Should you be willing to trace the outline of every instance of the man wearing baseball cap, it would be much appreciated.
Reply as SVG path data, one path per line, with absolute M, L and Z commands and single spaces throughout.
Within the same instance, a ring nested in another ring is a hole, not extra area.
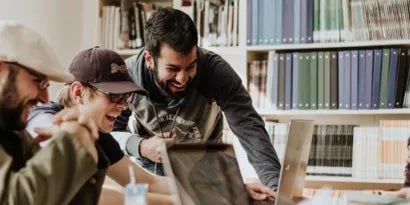
M 73 76 L 65 72 L 48 43 L 36 32 L 19 23 L 7 21 L 0 21 L 0 153 L 0 204 L 40 204 L 44 205 L 67 204 L 73 196 L 81 187 L 97 170 L 98 157 L 95 142 L 98 137 L 97 128 L 94 121 L 73 109 L 59 113 L 55 118 L 53 126 L 49 128 L 35 129 L 39 134 L 53 138 L 48 146 L 40 150 L 38 145 L 34 143 L 32 138 L 25 130 L 27 117 L 30 109 L 39 103 L 47 102 L 48 98 L 47 88 L 50 80 L 60 82 L 69 82 L 73 81 Z
M 170 198 L 166 177 L 153 175 L 134 163 L 127 157 L 125 156 L 116 140 L 109 134 L 112 130 L 116 117 L 120 115 L 122 111 L 128 108 L 128 103 L 135 94 L 143 95 L 147 94 L 145 90 L 133 82 L 128 73 L 125 63 L 119 54 L 112 50 L 97 47 L 93 47 L 79 52 L 72 60 L 68 68 L 69 73 L 73 74 L 75 80 L 68 83 L 61 89 L 57 98 L 58 102 L 51 101 L 32 110 L 28 122 L 28 130 L 30 131 L 36 127 L 45 126 L 50 125 L 54 115 L 64 109 L 77 108 L 83 113 L 90 117 L 96 123 L 99 133 L 99 138 L 96 144 L 99 156 L 98 170 L 73 198 L 70 204 L 94 205 L 99 204 L 122 204 L 123 195 L 119 192 L 108 191 L 106 188 L 102 190 L 103 194 L 101 196 L 101 188 L 106 174 L 120 185 L 125 186 L 130 180 L 129 178 L 128 167 L 132 166 L 135 173 L 136 182 L 149 184 L 147 199 L 148 204 L 169 204 L 173 202 L 171 196 Z

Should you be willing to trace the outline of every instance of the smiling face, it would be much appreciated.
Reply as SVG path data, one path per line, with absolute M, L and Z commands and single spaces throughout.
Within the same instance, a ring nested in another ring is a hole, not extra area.
M 171 96 L 176 96 L 183 95 L 187 87 L 191 81 L 195 77 L 197 70 L 197 48 L 195 45 L 188 54 L 182 54 L 177 52 L 166 44 L 161 45 L 160 54 L 156 60 L 150 55 L 148 51 L 144 51 L 144 56 L 147 63 L 148 69 L 154 72 L 154 75 L 157 86 L 164 90 Z
M 107 94 L 82 85 L 82 84 L 77 81 L 71 84 L 71 91 L 72 95 L 77 103 L 77 105 L 81 112 L 93 119 L 101 132 L 107 133 L 112 131 L 115 120 L 116 117 L 120 115 L 121 111 L 128 107 L 128 102 L 124 101 L 117 103 L 112 103 L 109 98 Z
M 0 61 L 0 109 L 2 114 L 1 117 L 7 117 L 7 119 L 3 119 L 5 128 L 12 130 L 20 130 L 25 128 L 28 115 L 31 108 L 35 106 L 40 102 L 43 103 L 48 101 L 48 93 L 46 87 L 41 87 L 40 84 L 46 77 L 42 75 L 28 70 L 29 69 L 16 64 L 11 63 L 7 63 Z

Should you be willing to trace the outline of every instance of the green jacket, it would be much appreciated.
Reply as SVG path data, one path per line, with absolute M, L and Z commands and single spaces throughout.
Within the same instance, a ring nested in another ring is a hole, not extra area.
M 16 148 L 12 147 L 12 150 L 19 150 L 24 153 L 19 153 L 12 157 L 4 144 L 0 144 L 0 205 L 32 205 L 36 204 L 41 205 L 62 205 L 70 203 L 73 197 L 87 181 L 91 176 L 97 172 L 97 168 L 96 164 L 88 153 L 71 134 L 61 131 L 52 136 L 53 140 L 45 147 L 40 150 L 38 145 L 33 143 L 32 138 L 26 131 L 16 132 L 0 131 L 0 137 L 11 134 L 20 139 L 19 144 L 22 147 Z M 23 162 L 23 166 L 18 169 L 13 168 L 13 161 L 18 157 Z M 3 140 L 7 145 L 7 140 Z

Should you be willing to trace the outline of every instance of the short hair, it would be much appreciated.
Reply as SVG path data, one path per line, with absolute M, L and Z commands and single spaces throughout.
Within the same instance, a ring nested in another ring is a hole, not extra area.
M 407 146 L 410 146 L 410 137 L 409 135 L 407 142 Z
M 65 86 L 58 91 L 57 98 L 58 103 L 64 107 L 64 108 L 68 108 L 76 106 L 77 103 L 76 103 L 72 97 L 70 92 L 70 88 L 71 84 L 66 84 Z M 85 92 L 85 96 L 91 98 L 94 96 L 93 89 L 89 88 L 88 86 L 84 86 L 84 84 L 83 84 Z
M 161 8 L 155 11 L 149 20 L 147 21 L 145 31 L 145 48 L 151 55 L 156 60 L 159 56 L 160 52 L 160 48 L 162 44 L 166 44 L 179 53 L 183 54 L 187 54 L 191 51 L 194 46 L 197 46 L 198 42 L 198 32 L 196 28 L 195 24 L 189 16 L 185 13 L 179 10 L 169 7 L 164 7 L 166 8 Z

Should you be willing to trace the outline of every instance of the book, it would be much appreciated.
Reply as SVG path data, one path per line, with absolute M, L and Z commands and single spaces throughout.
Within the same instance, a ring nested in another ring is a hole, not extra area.
M 358 69 L 359 71 L 358 63 L 359 65 L 358 61 L 359 57 L 357 56 L 359 55 L 358 50 L 351 50 L 351 90 L 350 94 L 351 98 L 351 109 L 353 109 L 354 110 L 358 108 Z
M 329 51 L 325 51 L 324 54 L 324 93 L 325 109 L 330 109 L 331 99 L 330 95 L 331 91 L 331 73 L 330 62 L 331 54 Z
M 310 72 L 310 78 L 309 76 L 310 86 L 310 109 L 317 109 L 318 107 L 318 64 L 317 53 L 316 51 L 312 51 L 311 53 L 310 51 L 310 64 L 309 68 Z
M 293 0 L 294 2 L 293 9 L 294 9 L 293 13 L 294 17 L 293 30 L 293 39 L 294 39 L 293 43 L 296 44 L 303 43 L 302 38 L 304 34 L 302 33 L 306 33 L 306 1 L 304 0 Z
M 338 69 L 338 63 L 337 52 L 335 51 L 331 51 L 330 54 L 330 108 L 333 109 L 338 109 L 338 72 L 337 67 Z
M 318 63 L 317 70 L 317 103 L 318 109 L 324 109 L 325 107 L 325 95 L 324 97 L 325 89 L 325 79 L 324 74 L 325 76 L 324 65 L 324 53 L 323 51 L 319 51 L 318 53 L 317 51 L 317 65 Z
M 388 77 L 387 84 L 387 108 L 394 108 L 395 104 L 396 97 L 395 96 L 396 92 L 397 78 L 397 72 L 398 58 L 400 51 L 400 49 L 398 48 L 391 48 L 390 51 L 390 60 Z
M 306 32 L 306 43 L 313 43 L 313 30 L 314 24 L 313 26 L 314 21 L 313 18 L 314 12 L 314 0 L 305 0 L 306 2 L 306 7 L 307 5 L 306 12 Z M 303 33 L 302 34 L 303 36 Z
M 358 71 L 359 69 L 358 76 L 358 109 L 364 109 L 366 108 L 365 104 L 366 80 L 366 55 L 365 50 L 359 50 L 359 56 Z
M 293 31 L 294 25 L 294 0 L 287 0 L 282 2 L 282 12 L 283 10 L 282 17 L 282 43 L 285 44 L 292 44 L 294 41 L 293 37 L 294 33 L 294 29 Z
M 373 70 L 374 53 L 372 49 L 367 49 L 365 52 L 366 55 L 365 60 L 365 75 L 364 73 L 365 80 L 364 101 L 364 109 L 371 109 L 372 86 Z
M 381 73 L 380 88 L 379 107 L 380 108 L 387 108 L 387 104 L 388 82 L 389 71 L 390 57 L 390 49 L 384 47 L 383 52 Z
M 345 51 L 341 50 L 343 51 L 338 51 L 338 69 L 337 67 L 338 73 L 338 81 L 337 79 L 338 85 L 338 93 L 339 109 L 345 109 L 344 104 L 345 100 L 346 102 L 344 88 L 345 90 L 345 84 L 347 84 L 350 82 L 346 82 L 344 78 L 345 72 L 345 68 L 346 70 L 344 56 Z
M 395 108 L 402 108 L 403 106 L 405 92 L 406 88 L 406 84 L 408 80 L 409 68 L 409 52 L 410 50 L 406 48 L 401 48 L 401 51 L 399 57 L 397 79 L 397 83 L 395 95 Z
M 379 107 L 380 88 L 381 82 L 381 77 L 382 57 L 382 50 L 380 49 L 375 49 L 374 52 L 374 64 L 372 80 L 372 84 L 371 103 L 371 108 L 374 109 L 378 109 Z
M 310 56 L 309 52 L 302 52 L 300 53 L 299 54 L 299 66 L 298 64 L 299 70 L 299 78 L 298 76 L 299 84 L 299 93 L 298 97 L 299 101 L 299 109 L 310 109 L 310 95 L 311 91 L 310 86 L 310 77 L 309 79 L 310 73 Z
M 292 64 L 293 58 L 292 53 L 286 53 L 285 56 L 285 106 L 285 110 L 287 110 L 291 109 L 292 105 Z
M 259 1 L 257 0 L 247 0 L 252 2 L 252 6 L 250 7 L 252 10 L 251 15 L 252 13 L 252 21 L 250 25 L 251 27 L 251 36 L 252 38 L 251 45 L 258 45 L 259 41 L 259 28 L 258 23 L 259 25 L 258 19 L 260 14 L 259 13 Z
M 277 109 L 277 91 L 278 87 L 277 85 L 278 81 L 277 66 L 278 61 L 277 58 L 278 57 L 276 53 L 272 51 L 268 53 L 267 67 L 266 84 L 266 99 L 264 107 L 268 109 Z
M 269 67 L 267 68 L 273 70 L 272 75 L 272 99 L 271 97 L 272 105 L 273 105 L 272 108 L 274 109 L 278 109 L 278 84 L 279 72 L 278 74 L 279 67 L 278 69 L 279 56 L 276 52 L 275 54 L 274 52 L 272 62 L 273 67 Z
M 338 85 L 338 95 L 339 105 L 339 109 L 344 109 L 344 103 L 346 100 L 344 95 L 345 95 L 344 89 L 345 89 L 344 83 L 345 84 L 349 83 L 344 80 L 345 67 L 345 63 L 344 56 L 345 51 L 341 50 L 343 51 L 338 51 L 338 81 L 337 79 Z
M 282 19 L 283 13 L 283 1 L 281 0 L 273 0 L 269 2 L 274 5 L 274 9 L 273 9 L 275 17 L 273 21 L 275 27 L 274 28 L 275 32 L 274 36 L 275 40 L 274 44 L 281 44 L 282 42 L 282 38 L 283 24 L 282 26 L 283 17 Z
M 285 109 L 285 79 L 286 75 L 285 72 L 285 54 L 283 53 L 279 53 L 278 74 L 278 108 L 282 110 Z
M 349 50 L 345 50 L 344 55 L 344 71 L 343 76 L 344 86 L 343 93 L 344 91 L 343 97 L 344 95 L 344 101 L 343 99 L 342 105 L 344 108 L 345 109 L 351 109 L 351 84 L 352 86 L 351 77 L 351 51 Z
M 292 77 L 292 109 L 298 109 L 299 107 L 299 85 L 300 81 L 299 76 L 299 54 L 298 52 L 294 52 L 293 55 L 293 59 L 292 64 L 293 62 Z

